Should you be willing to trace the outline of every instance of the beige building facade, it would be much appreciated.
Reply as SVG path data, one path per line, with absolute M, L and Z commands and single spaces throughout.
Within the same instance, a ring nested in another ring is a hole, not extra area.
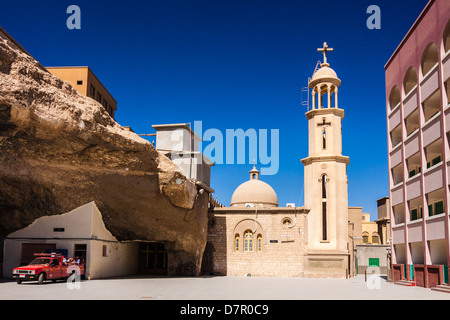
M 109 92 L 92 71 L 89 67 L 83 67 L 46 67 L 47 70 L 53 75 L 67 82 L 81 94 L 85 96 L 90 97 L 100 103 L 113 119 L 115 117 L 115 113 L 117 110 L 117 102 Z
M 379 239 L 380 244 L 387 245 L 391 243 L 391 229 L 389 209 L 390 207 L 390 201 L 389 197 L 384 197 L 377 200 L 377 204 L 378 218 L 374 221 L 377 223 Z
M 378 226 L 376 222 L 367 221 L 363 221 L 362 224 L 362 233 L 363 243 L 366 244 L 372 244 L 376 245 L 380 244 L 380 238 L 378 232 Z
M 355 235 L 355 243 L 358 244 L 383 245 L 388 245 L 390 242 L 390 220 L 388 215 L 389 205 L 389 197 L 385 197 L 377 200 L 378 213 L 376 221 L 371 221 L 370 214 L 362 211 L 362 207 L 349 207 L 349 221 L 351 222 Z
M 349 224 L 353 230 L 354 238 L 354 244 L 372 243 L 372 235 L 375 241 L 378 234 L 376 231 L 377 227 L 376 223 L 370 221 L 370 213 L 366 213 L 362 211 L 363 207 L 348 207 L 348 214 Z

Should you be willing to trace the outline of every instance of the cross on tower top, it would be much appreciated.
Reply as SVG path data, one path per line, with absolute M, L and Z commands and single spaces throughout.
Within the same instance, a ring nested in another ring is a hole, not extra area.
M 327 52 L 335 51 L 334 50 L 333 48 L 328 48 L 327 42 L 324 42 L 323 48 L 318 48 L 317 51 L 319 52 L 323 52 L 324 58 L 324 60 L 322 65 L 324 65 L 328 66 L 329 64 L 327 62 Z

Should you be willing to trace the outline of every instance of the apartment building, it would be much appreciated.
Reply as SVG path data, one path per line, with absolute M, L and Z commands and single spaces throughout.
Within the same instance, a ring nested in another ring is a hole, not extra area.
M 385 66 L 386 84 L 389 167 L 389 176 L 392 260 L 393 281 L 404 280 L 414 282 L 416 286 L 431 287 L 448 282 L 448 266 L 450 262 L 449 228 L 450 138 L 450 0 L 431 0 L 427 5 Z
M 115 117 L 115 113 L 117 109 L 117 102 L 92 71 L 89 67 L 46 67 L 47 70 L 53 75 L 63 80 L 68 82 L 80 93 L 85 96 L 90 97 L 100 103 L 110 115 L 113 119 Z

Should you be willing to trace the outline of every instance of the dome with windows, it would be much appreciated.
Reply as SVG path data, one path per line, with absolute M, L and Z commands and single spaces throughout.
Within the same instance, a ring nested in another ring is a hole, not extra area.
M 234 192 L 232 196 L 231 202 L 231 206 L 234 207 L 238 206 L 241 207 L 278 207 L 278 199 L 276 194 L 273 188 L 268 184 L 264 182 L 259 180 L 259 171 L 254 167 L 250 172 L 250 180 L 240 185 Z

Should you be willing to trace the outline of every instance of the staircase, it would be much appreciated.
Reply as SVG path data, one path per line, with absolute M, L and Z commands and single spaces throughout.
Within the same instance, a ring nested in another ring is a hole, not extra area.
M 409 286 L 416 286 L 415 282 L 410 280 L 400 280 L 394 283 L 398 285 Z M 450 287 L 449 288 L 450 290 Z
M 432 288 L 430 288 L 432 289 L 430 290 L 443 292 L 450 293 L 450 285 L 446 284 L 441 284 L 443 285 L 438 285 Z

